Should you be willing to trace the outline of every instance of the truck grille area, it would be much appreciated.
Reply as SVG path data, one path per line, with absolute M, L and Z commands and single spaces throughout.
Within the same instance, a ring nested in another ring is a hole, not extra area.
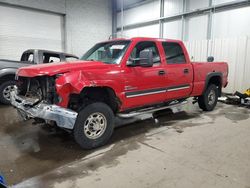
M 40 101 L 44 101 L 49 104 L 55 104 L 59 102 L 58 97 L 57 93 L 56 95 L 55 81 L 55 77 L 43 76 L 39 76 L 37 77 L 31 77 L 33 78 L 25 77 L 18 77 L 17 84 L 18 91 L 18 95 L 33 99 L 37 99 Z

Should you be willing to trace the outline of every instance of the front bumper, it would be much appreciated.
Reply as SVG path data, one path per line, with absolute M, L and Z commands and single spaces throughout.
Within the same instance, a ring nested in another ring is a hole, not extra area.
M 69 129 L 73 129 L 78 113 L 69 109 L 63 108 L 59 106 L 55 105 L 47 104 L 43 101 L 39 102 L 39 101 L 28 98 L 23 97 L 17 95 L 17 89 L 15 88 L 10 94 L 10 100 L 11 104 L 15 107 L 24 120 L 30 119 L 33 118 L 42 118 L 40 119 L 55 121 L 58 127 L 66 128 Z

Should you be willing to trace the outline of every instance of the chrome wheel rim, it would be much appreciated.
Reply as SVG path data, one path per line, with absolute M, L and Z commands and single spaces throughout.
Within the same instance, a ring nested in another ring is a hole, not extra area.
M 7 99 L 5 100 L 10 101 L 10 92 L 14 89 L 14 85 L 10 85 L 6 87 L 5 87 L 3 91 L 3 95 L 4 99 Z
M 90 139 L 96 139 L 102 136 L 105 131 L 107 126 L 107 122 L 106 117 L 101 113 L 98 112 L 90 114 L 84 123 L 84 134 Z
M 216 99 L 215 91 L 213 90 L 211 90 L 208 95 L 208 103 L 210 106 L 214 104 Z

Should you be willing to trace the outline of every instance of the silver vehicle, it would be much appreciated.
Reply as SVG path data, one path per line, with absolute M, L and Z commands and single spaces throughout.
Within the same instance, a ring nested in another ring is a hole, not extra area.
M 3 59 L 0 59 L 0 102 L 3 104 L 10 104 L 10 91 L 14 88 L 15 84 L 15 74 L 18 68 L 37 64 L 48 63 L 56 62 L 69 61 L 77 60 L 79 58 L 78 57 L 72 54 L 65 53 L 38 49 L 30 49 L 25 51 L 24 51 L 21 57 L 20 61 L 16 61 Z

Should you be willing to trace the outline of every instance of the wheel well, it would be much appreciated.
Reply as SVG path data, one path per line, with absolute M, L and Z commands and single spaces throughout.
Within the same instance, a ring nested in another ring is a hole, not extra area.
M 213 84 L 217 86 L 219 90 L 219 96 L 221 96 L 222 82 L 221 76 L 217 75 L 216 76 L 212 76 L 209 80 L 207 84 L 206 88 L 211 84 Z
M 2 83 L 6 81 L 13 80 L 15 80 L 15 74 L 7 74 L 9 75 L 5 75 L 1 77 L 0 78 L 0 83 Z
M 69 103 L 68 107 L 72 109 L 78 111 L 85 107 L 87 105 L 94 102 L 102 102 L 108 105 L 113 111 L 115 113 L 117 112 L 119 108 L 121 103 L 119 99 L 117 97 L 113 89 L 108 87 L 85 87 L 81 92 L 80 94 L 71 94 L 70 97 Z

